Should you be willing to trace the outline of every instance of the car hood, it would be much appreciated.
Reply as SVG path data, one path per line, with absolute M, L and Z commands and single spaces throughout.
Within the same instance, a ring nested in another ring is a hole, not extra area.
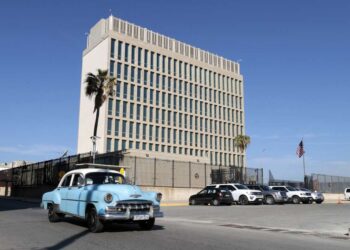
M 102 184 L 98 185 L 90 185 L 86 186 L 87 190 L 105 192 L 107 192 L 115 194 L 118 196 L 119 200 L 132 199 L 147 199 L 147 200 L 151 198 L 149 194 L 151 193 L 147 192 L 143 192 L 139 187 L 133 185 L 123 184 Z

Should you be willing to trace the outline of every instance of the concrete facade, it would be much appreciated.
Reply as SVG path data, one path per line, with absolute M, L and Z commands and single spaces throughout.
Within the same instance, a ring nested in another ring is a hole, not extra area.
M 102 19 L 91 29 L 83 56 L 78 139 L 78 153 L 90 152 L 92 147 L 91 139 L 95 117 L 93 113 L 93 100 L 88 99 L 85 95 L 85 77 L 88 72 L 96 73 L 97 68 L 108 69 L 111 76 L 116 77 L 117 81 L 114 95 L 108 98 L 102 108 L 100 114 L 98 134 L 97 149 L 100 153 L 124 149 L 136 156 L 147 154 L 147 157 L 202 162 L 226 166 L 230 165 L 243 166 L 245 161 L 245 152 L 239 152 L 234 145 L 234 137 L 245 132 L 243 77 L 240 73 L 239 64 L 208 52 L 111 16 L 106 19 Z

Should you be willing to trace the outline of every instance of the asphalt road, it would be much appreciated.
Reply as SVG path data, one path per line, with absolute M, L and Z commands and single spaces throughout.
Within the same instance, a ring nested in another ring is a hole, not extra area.
M 58 223 L 49 223 L 46 216 L 46 211 L 39 208 L 37 204 L 0 199 L 0 250 L 17 249 L 168 249 L 297 249 L 350 249 L 350 240 L 344 235 L 349 219 L 342 218 L 345 214 L 349 218 L 350 206 L 325 204 L 320 206 L 315 205 L 285 206 L 240 206 L 212 207 L 208 206 L 184 207 L 164 207 L 165 217 L 156 221 L 156 225 L 152 231 L 142 231 L 135 225 L 116 224 L 107 228 L 105 232 L 97 234 L 89 233 L 86 228 L 84 222 L 73 218 L 67 218 L 63 221 Z M 319 220 L 313 227 L 308 224 L 314 220 Z M 329 223 L 331 229 L 326 230 Z

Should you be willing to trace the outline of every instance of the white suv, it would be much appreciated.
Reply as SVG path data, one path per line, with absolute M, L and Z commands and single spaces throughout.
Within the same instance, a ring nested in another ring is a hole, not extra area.
M 300 202 L 307 204 L 312 203 L 312 197 L 311 192 L 302 191 L 298 191 L 296 188 L 289 186 L 271 186 L 269 187 L 273 190 L 280 191 L 284 191 L 286 192 L 289 199 L 293 204 L 300 204 Z
M 348 188 L 345 188 L 344 192 L 344 196 L 345 200 L 350 200 L 350 187 L 346 187 Z
M 224 184 L 215 184 L 209 186 L 214 186 L 217 188 L 229 190 L 232 193 L 233 201 L 237 203 L 242 205 L 246 205 L 252 203 L 258 204 L 262 204 L 263 200 L 263 195 L 261 191 L 259 190 L 254 190 L 250 189 L 244 185 L 236 183 L 228 183 Z

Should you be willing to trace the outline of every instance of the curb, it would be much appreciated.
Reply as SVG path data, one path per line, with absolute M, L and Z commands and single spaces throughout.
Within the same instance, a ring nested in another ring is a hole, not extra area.
M 164 207 L 176 207 L 185 206 L 189 206 L 189 204 L 187 203 L 164 203 L 159 206 Z

